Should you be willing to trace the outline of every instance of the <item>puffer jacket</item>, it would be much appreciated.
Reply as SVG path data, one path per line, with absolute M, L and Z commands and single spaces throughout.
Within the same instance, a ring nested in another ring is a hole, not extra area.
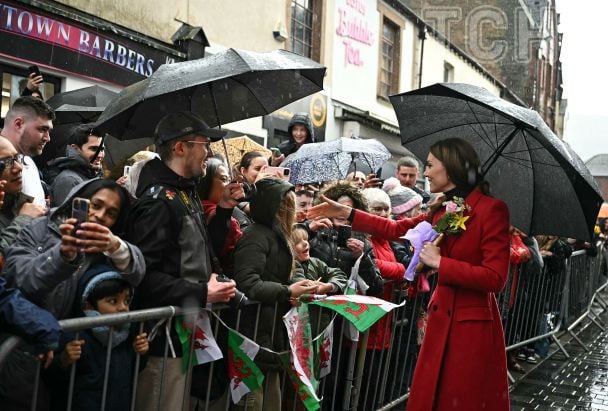
M 261 310 L 256 342 L 262 346 L 277 351 L 282 351 L 288 349 L 288 342 L 282 317 L 290 308 L 289 300 L 291 295 L 288 285 L 293 271 L 293 258 L 288 245 L 277 224 L 276 215 L 282 199 L 288 191 L 293 190 L 293 185 L 278 179 L 266 178 L 257 182 L 257 193 L 250 203 L 251 213 L 254 222 L 243 234 L 236 247 L 235 254 L 235 278 L 238 289 L 244 292 L 248 298 L 261 302 Z M 241 322 L 246 327 L 241 331 L 249 337 L 253 337 L 257 311 L 255 305 L 253 310 L 244 312 Z M 256 357 L 256 362 L 265 369 L 280 367 L 278 359 L 261 350 Z
M 28 299 L 50 312 L 58 319 L 68 318 L 72 311 L 77 289 L 78 280 L 91 264 L 102 262 L 111 264 L 111 260 L 102 254 L 93 254 L 81 255 L 73 262 L 65 261 L 60 253 L 61 237 L 59 226 L 71 213 L 72 199 L 80 194 L 88 185 L 97 180 L 89 180 L 75 187 L 62 205 L 54 210 L 49 215 L 35 219 L 29 225 L 22 229 L 14 243 L 6 251 L 4 274 L 10 286 L 19 288 Z M 135 246 L 126 242 L 131 256 L 131 262 L 126 271 L 120 272 L 124 279 L 133 286 L 137 286 L 145 275 L 145 263 L 141 251 Z

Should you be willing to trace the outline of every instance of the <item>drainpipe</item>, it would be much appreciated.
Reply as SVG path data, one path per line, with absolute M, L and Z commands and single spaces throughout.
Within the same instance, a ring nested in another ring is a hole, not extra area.
M 418 88 L 421 88 L 422 84 L 423 63 L 424 51 L 424 45 L 425 43 L 427 30 L 426 25 L 422 24 L 419 28 L 418 38 L 421 40 L 420 61 L 419 62 L 419 75 Z

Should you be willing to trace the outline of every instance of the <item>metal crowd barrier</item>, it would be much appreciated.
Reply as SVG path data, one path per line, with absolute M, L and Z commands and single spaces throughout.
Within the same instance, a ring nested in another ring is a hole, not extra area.
M 418 353 L 421 333 L 425 319 L 425 310 L 434 287 L 431 283 L 431 293 L 417 293 L 401 307 L 388 314 L 383 329 L 373 328 L 371 332 L 385 336 L 380 346 L 389 345 L 386 349 L 366 349 L 370 331 L 359 335 L 359 343 L 353 343 L 343 335 L 347 322 L 334 315 L 334 337 L 331 373 L 320 381 L 318 393 L 322 410 L 388 410 L 402 404 L 407 400 Z M 600 293 L 608 284 L 605 271 L 605 252 L 601 249 L 597 257 L 589 257 L 578 251 L 562 264 L 546 264 L 542 270 L 535 270 L 530 266 L 522 265 L 511 268 L 505 290 L 497 295 L 504 326 L 507 351 L 512 351 L 533 343 L 550 338 L 567 357 L 568 354 L 557 338 L 558 331 L 564 328 L 580 343 L 574 331 L 585 319 L 603 329 L 597 318 L 599 310 L 605 310 L 608 305 Z M 101 325 L 114 326 L 126 323 L 137 323 L 142 330 L 144 323 L 156 322 L 189 312 L 175 307 L 159 308 L 91 318 L 78 318 L 59 321 L 63 331 L 75 333 Z M 225 379 L 224 395 L 212 397 L 212 381 L 218 374 L 220 364 L 216 361 L 207 366 L 204 377 L 197 376 L 193 384 L 203 384 L 204 399 L 186 401 L 182 409 L 213 410 L 246 410 L 249 403 L 246 398 L 243 406 L 236 407 L 232 404 Z M 224 323 L 240 332 L 246 327 L 255 340 L 260 324 L 273 320 L 272 335 L 276 332 L 273 319 L 262 316 L 259 304 L 252 302 L 244 309 L 250 311 L 246 321 L 242 319 L 243 311 L 222 306 L 212 309 Z M 17 337 L 11 337 L 0 344 L 0 370 L 12 351 L 24 349 Z M 384 286 L 390 289 L 391 302 L 401 303 L 411 292 L 404 283 L 387 282 Z M 32 377 L 32 411 L 39 405 L 37 395 L 40 380 L 40 362 L 35 362 L 37 366 Z M 220 346 L 226 342 L 221 336 L 222 325 L 215 317 L 211 316 L 212 329 Z M 134 410 L 138 384 L 139 356 L 135 368 L 130 410 Z M 111 350 L 107 350 L 102 410 L 105 406 L 109 372 L 108 367 Z M 75 380 L 75 364 L 70 371 L 68 399 L 72 400 Z M 313 336 L 322 331 L 321 316 L 324 312 L 319 308 L 318 321 L 311 325 Z M 289 392 L 290 381 L 282 374 L 280 387 L 283 393 Z M 293 399 L 289 404 L 294 411 L 304 409 Z M 165 340 L 164 359 L 169 357 L 169 346 Z M 186 385 L 183 397 L 191 398 Z M 275 304 L 274 316 L 281 316 Z M 252 309 L 255 321 L 250 323 Z M 160 409 L 160 397 L 155 408 Z

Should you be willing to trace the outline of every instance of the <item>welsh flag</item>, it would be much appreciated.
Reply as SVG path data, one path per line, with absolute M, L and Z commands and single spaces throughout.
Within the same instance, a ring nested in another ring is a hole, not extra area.
M 315 356 L 317 360 L 316 363 L 315 374 L 319 380 L 320 379 L 331 373 L 331 359 L 333 347 L 333 326 L 334 324 L 333 319 L 323 332 L 314 340 L 315 348 Z
M 289 361 L 283 360 L 284 365 L 298 395 L 303 404 L 308 411 L 312 411 L 317 410 L 320 406 L 316 391 L 318 387 L 318 382 L 314 375 L 315 364 L 308 309 L 307 304 L 302 304 L 298 307 L 293 307 L 283 318 L 287 331 L 291 349 L 291 358 Z
M 332 295 L 320 300 L 312 301 L 309 303 L 324 307 L 334 311 L 343 316 L 355 326 L 358 331 L 364 332 L 387 313 L 394 309 L 403 305 L 405 301 L 399 305 L 388 302 L 379 298 L 362 295 Z
M 217 360 L 223 358 L 222 353 L 215 340 L 212 332 L 209 317 L 206 312 L 201 312 L 197 316 L 183 317 L 185 316 L 177 317 L 175 324 L 175 328 L 182 346 L 183 355 L 182 358 L 182 368 L 185 374 L 188 368 L 190 353 L 194 353 L 191 365 L 194 366 Z M 195 323 L 195 328 L 194 341 L 192 338 L 192 324 Z M 190 346 L 193 341 L 193 347 Z
M 230 388 L 232 400 L 236 404 L 243 396 L 252 391 L 261 387 L 264 379 L 264 376 L 253 360 L 259 350 L 259 345 L 231 329 L 228 329 L 228 348 L 229 352 L 228 361 L 228 369 L 230 380 Z

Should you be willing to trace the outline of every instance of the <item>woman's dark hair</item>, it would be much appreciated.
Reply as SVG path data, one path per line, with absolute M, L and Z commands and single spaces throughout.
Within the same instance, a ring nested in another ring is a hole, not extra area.
M 86 299 L 96 310 L 98 307 L 97 305 L 98 301 L 106 297 L 112 296 L 121 293 L 124 289 L 129 289 L 131 297 L 132 295 L 132 290 L 130 285 L 127 281 L 120 279 L 116 278 L 112 278 L 101 282 L 93 289 Z
M 199 197 L 203 200 L 205 200 L 209 198 L 211 191 L 213 187 L 214 178 L 216 174 L 219 167 L 222 166 L 226 167 L 226 165 L 221 159 L 212 157 L 207 160 L 206 174 L 201 178 L 200 178 L 197 184 L 197 189 Z
M 91 181 L 79 191 L 70 197 L 71 200 L 75 197 L 79 197 L 87 199 L 91 199 L 95 193 L 103 189 L 108 189 L 117 193 L 120 200 L 120 208 L 119 215 L 114 225 L 110 229 L 113 233 L 118 235 L 124 233 L 127 227 L 127 217 L 130 211 L 131 205 L 131 201 L 127 191 L 113 180 L 105 179 L 96 179 Z M 71 214 L 71 201 L 64 203 L 61 207 L 61 214 L 65 213 L 65 217 L 68 218 Z
M 253 159 L 260 157 L 264 157 L 265 156 L 261 153 L 257 151 L 251 151 L 246 153 L 242 156 L 242 157 L 238 166 L 239 172 L 242 167 L 243 167 L 247 169 L 250 166 Z
M 483 180 L 480 171 L 480 161 L 477 153 L 471 144 L 464 140 L 459 138 L 448 138 L 437 142 L 432 145 L 429 150 L 444 166 L 451 182 L 455 184 L 457 188 L 462 189 L 469 190 L 478 186 L 484 194 L 489 195 L 489 184 Z

